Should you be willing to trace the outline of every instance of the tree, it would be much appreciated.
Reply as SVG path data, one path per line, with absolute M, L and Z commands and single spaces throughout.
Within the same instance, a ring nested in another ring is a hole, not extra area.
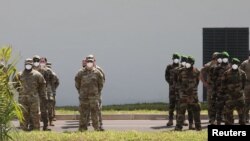
M 16 73 L 16 66 L 15 68 L 18 59 L 12 57 L 12 47 L 8 45 L 9 46 L 4 46 L 0 48 L 0 141 L 5 141 L 10 139 L 14 140 L 13 139 L 10 135 L 10 131 L 15 128 L 12 124 L 12 120 L 16 118 L 18 118 L 21 122 L 23 121 L 23 117 L 21 109 L 21 105 L 14 99 L 14 89 L 11 82 Z

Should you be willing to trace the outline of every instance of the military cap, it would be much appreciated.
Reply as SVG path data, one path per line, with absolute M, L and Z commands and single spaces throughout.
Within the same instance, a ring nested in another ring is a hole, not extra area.
M 229 52 L 223 51 L 222 53 L 222 57 L 227 58 L 229 58 L 230 57 L 228 53 Z
M 39 59 L 40 61 L 41 57 L 38 55 L 34 55 L 33 57 L 33 61 L 35 59 Z
M 172 59 L 180 59 L 180 55 L 178 53 L 174 53 L 172 57 Z
M 182 54 L 181 58 L 181 62 L 186 62 L 188 58 L 186 57 L 188 56 L 183 56 Z
M 191 56 L 188 56 L 187 62 L 191 64 L 194 64 L 195 63 L 195 59 Z
M 212 59 L 216 59 L 219 54 L 219 52 L 214 52 L 212 56 Z
M 240 64 L 240 60 L 237 58 L 232 58 L 232 64 Z
M 32 65 L 33 64 L 33 60 L 31 58 L 27 58 L 26 60 L 25 58 L 25 65 L 29 65 L 27 64 Z

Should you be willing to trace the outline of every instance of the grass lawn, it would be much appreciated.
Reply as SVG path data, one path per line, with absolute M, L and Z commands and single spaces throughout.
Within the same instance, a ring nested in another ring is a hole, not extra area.
M 168 111 L 168 104 L 166 103 L 139 103 L 135 104 L 131 104 L 115 105 L 111 105 L 103 106 L 103 107 L 102 111 L 104 115 L 107 114 L 168 114 L 167 109 Z M 64 106 L 62 107 L 56 107 L 56 114 L 79 114 L 77 106 Z M 202 109 L 201 114 L 207 114 L 206 105 L 206 103 L 201 103 L 201 105 Z
M 105 115 L 116 114 L 157 114 L 164 115 L 164 114 L 168 115 L 168 112 L 166 111 L 150 110 L 137 110 L 129 111 L 123 110 L 119 111 L 113 110 L 104 110 L 101 112 Z M 56 114 L 58 115 L 62 115 L 66 114 L 73 115 L 79 114 L 79 112 L 77 111 L 68 110 L 64 109 L 58 109 L 57 111 L 56 109 Z M 201 111 L 201 114 L 207 114 L 207 112 L 208 111 L 205 110 Z
M 13 133 L 14 140 L 19 141 L 98 141 L 116 141 L 120 140 L 125 141 L 147 141 L 151 140 L 156 141 L 164 141 L 162 140 L 171 141 L 206 141 L 207 139 L 207 130 L 204 130 L 199 132 L 195 131 L 187 131 L 177 132 L 173 131 L 159 132 L 150 132 L 128 131 L 112 131 L 98 132 L 90 131 L 81 133 L 79 132 L 60 133 L 54 132 L 22 132 L 22 131 L 15 134 Z

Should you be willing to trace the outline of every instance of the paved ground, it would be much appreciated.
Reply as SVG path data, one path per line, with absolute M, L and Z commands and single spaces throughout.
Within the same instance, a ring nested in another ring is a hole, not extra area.
M 144 131 L 169 131 L 174 129 L 174 126 L 168 127 L 166 127 L 166 124 L 167 120 L 105 120 L 103 121 L 104 125 L 105 126 L 103 126 L 105 130 L 127 131 L 131 130 Z M 78 120 L 58 120 L 54 122 L 55 124 L 55 126 L 51 126 L 50 128 L 54 131 L 59 132 L 63 132 L 70 131 L 70 132 L 79 130 L 78 129 L 78 124 L 79 124 Z M 202 120 L 202 127 L 203 129 L 207 128 L 208 122 L 207 120 Z M 19 125 L 18 121 L 15 121 L 13 122 L 16 127 L 20 126 Z M 188 126 L 186 126 L 185 125 L 184 130 L 187 130 Z M 90 125 L 89 130 L 93 130 L 93 129 Z

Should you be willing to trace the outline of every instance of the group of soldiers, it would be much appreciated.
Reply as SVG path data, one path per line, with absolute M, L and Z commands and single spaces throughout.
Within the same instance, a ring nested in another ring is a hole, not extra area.
M 192 57 L 181 56 L 176 53 L 172 56 L 173 63 L 167 66 L 165 72 L 165 78 L 169 85 L 169 120 L 166 126 L 173 126 L 174 112 L 176 109 L 176 116 L 177 122 L 175 130 L 181 130 L 185 124 L 185 113 L 187 109 L 188 113 L 189 129 L 192 130 L 201 130 L 201 125 L 200 114 L 201 108 L 199 103 L 197 91 L 198 85 L 200 79 L 202 81 L 207 90 L 208 113 L 209 121 L 211 125 L 221 125 L 222 122 L 225 122 L 225 125 L 230 125 L 234 124 L 233 112 L 235 108 L 238 112 L 239 120 L 239 124 L 244 125 L 249 122 L 250 96 L 250 57 L 241 64 L 240 60 L 236 58 L 232 58 L 231 62 L 228 61 L 230 57 L 228 53 L 224 51 L 225 52 L 214 52 L 212 56 L 212 60 L 206 64 L 204 66 L 200 71 L 193 66 L 195 62 Z M 193 120 L 195 123 L 195 127 L 193 127 Z
M 49 125 L 54 127 L 53 121 L 55 121 L 55 108 L 56 100 L 55 98 L 56 94 L 56 90 L 59 85 L 59 80 L 55 72 L 51 68 L 52 63 L 47 62 L 47 58 L 36 55 L 32 58 L 26 58 L 24 65 L 25 69 L 17 74 L 13 81 L 14 86 L 19 94 L 17 99 L 22 106 L 22 110 L 24 118 L 23 122 L 20 122 L 20 127 L 25 131 L 40 130 L 40 119 L 43 123 L 43 130 L 46 131 L 50 130 Z M 39 114 L 40 111 L 40 116 Z
M 102 91 L 105 80 L 105 75 L 103 70 L 97 65 L 96 64 L 96 60 L 94 56 L 92 55 L 88 55 L 82 62 L 82 67 L 78 72 L 75 77 L 75 86 L 78 92 L 80 105 L 79 106 L 80 117 L 79 124 L 79 131 L 86 131 L 90 120 L 91 115 L 92 125 L 95 131 L 104 131 L 103 127 L 101 110 L 102 106 L 101 91 Z

